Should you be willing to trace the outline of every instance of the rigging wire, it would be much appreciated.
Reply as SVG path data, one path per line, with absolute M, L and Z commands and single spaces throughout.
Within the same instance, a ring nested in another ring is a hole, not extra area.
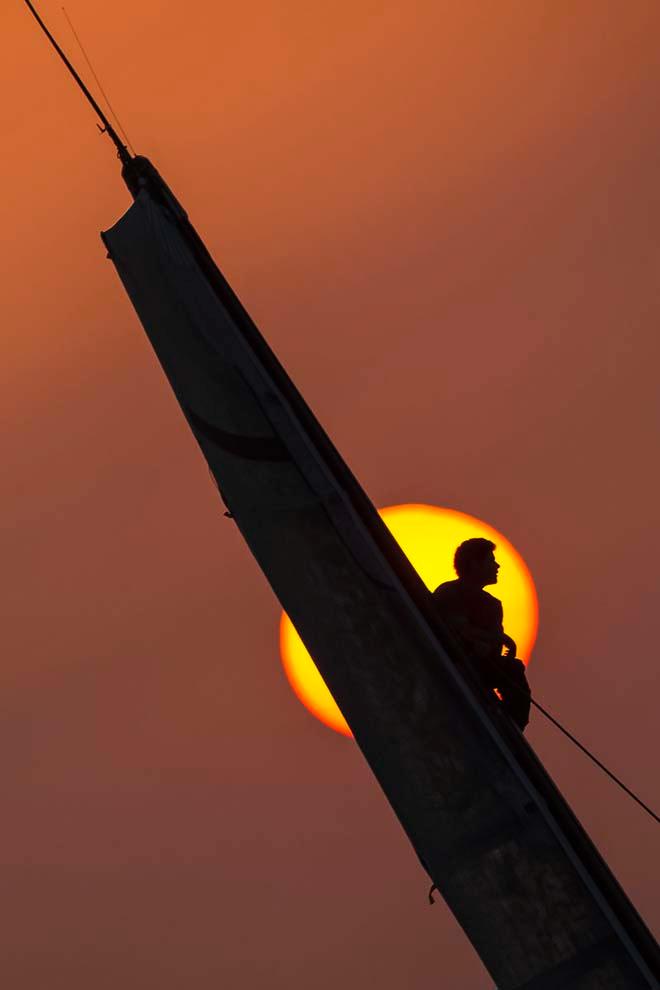
M 30 0 L 24 0 L 25 4 L 43 32 L 65 65 L 99 118 L 103 125 L 101 132 L 106 132 L 117 148 L 118 156 L 124 165 L 128 165 L 132 160 L 129 150 L 123 143 L 105 114 L 58 43 L 47 27 Z
M 536 709 L 557 728 L 599 768 L 633 800 L 657 823 L 660 824 L 660 817 L 634 792 L 587 748 L 546 709 L 532 697 L 531 702 Z
M 633 791 L 566 728 L 542 705 L 510 679 L 503 670 L 498 679 L 508 682 L 507 687 L 521 695 L 529 697 L 532 705 L 549 721 L 557 728 L 602 771 L 650 816 L 656 823 L 660 824 L 660 817 Z
M 70 17 L 65 7 L 62 5 L 62 11 L 66 19 L 83 56 L 95 80 L 99 90 L 105 101 L 108 108 L 118 127 L 119 131 L 123 137 L 130 151 L 135 155 L 135 151 L 133 146 L 107 95 L 86 51 Z

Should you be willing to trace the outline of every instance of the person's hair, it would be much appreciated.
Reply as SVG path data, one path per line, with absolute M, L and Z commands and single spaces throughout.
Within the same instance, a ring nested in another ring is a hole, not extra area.
M 473 562 L 484 560 L 491 552 L 495 550 L 495 544 L 491 541 L 484 538 L 471 538 L 459 545 L 454 554 L 454 568 L 459 577 L 465 573 Z

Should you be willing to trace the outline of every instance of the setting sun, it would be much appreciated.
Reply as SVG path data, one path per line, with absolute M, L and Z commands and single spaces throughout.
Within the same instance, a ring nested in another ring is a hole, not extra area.
M 379 509 L 379 514 L 430 591 L 456 577 L 453 567 L 453 551 L 462 542 L 473 537 L 485 537 L 496 544 L 495 556 L 501 566 L 497 584 L 487 589 L 503 602 L 505 631 L 517 642 L 519 657 L 528 664 L 536 637 L 538 621 L 538 604 L 533 579 L 522 557 L 505 537 L 492 527 L 476 518 L 455 510 L 420 504 L 406 504 Z M 326 725 L 347 736 L 352 736 L 348 726 L 289 618 L 283 612 L 280 624 L 280 650 L 283 666 L 294 692 L 311 713 Z

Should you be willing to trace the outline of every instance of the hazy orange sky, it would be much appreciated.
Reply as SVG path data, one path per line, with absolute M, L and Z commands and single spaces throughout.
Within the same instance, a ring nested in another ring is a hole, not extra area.
M 530 565 L 540 597 L 540 634 L 529 676 L 539 697 L 636 790 L 657 807 L 657 590 L 659 565 L 658 372 L 660 6 L 653 0 L 374 2 L 185 2 L 69 0 L 66 5 L 137 151 L 150 156 L 179 196 L 232 284 L 377 505 L 414 501 L 449 506 L 480 517 L 508 536 Z M 287 686 L 277 655 L 278 605 L 219 502 L 204 464 L 98 237 L 130 205 L 112 148 L 19 0 L 5 0 L 0 11 L 3 226 L 2 400 L 2 846 L 3 927 L 0 968 L 11 990 L 69 989 L 290 988 L 491 987 L 488 977 L 442 901 L 428 908 L 426 878 L 355 746 L 311 718 Z M 536 717 L 527 736 L 649 924 L 657 927 L 658 828 Z M 43 0 L 38 7 L 72 54 L 76 51 L 58 0 Z

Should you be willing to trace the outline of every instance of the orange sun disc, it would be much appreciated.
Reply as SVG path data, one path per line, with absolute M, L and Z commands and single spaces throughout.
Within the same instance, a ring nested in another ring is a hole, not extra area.
M 491 526 L 474 517 L 455 510 L 420 504 L 404 504 L 379 510 L 380 516 L 430 591 L 440 584 L 456 577 L 453 566 L 453 554 L 459 543 L 474 537 L 484 537 L 496 544 L 495 556 L 500 566 L 497 584 L 487 589 L 503 603 L 505 631 L 516 641 L 519 657 L 528 664 L 536 638 L 538 625 L 538 602 L 533 579 L 522 557 L 508 540 Z M 280 653 L 286 675 L 296 695 L 312 714 L 329 727 L 349 737 L 352 733 L 288 616 L 283 612 L 280 624 Z

